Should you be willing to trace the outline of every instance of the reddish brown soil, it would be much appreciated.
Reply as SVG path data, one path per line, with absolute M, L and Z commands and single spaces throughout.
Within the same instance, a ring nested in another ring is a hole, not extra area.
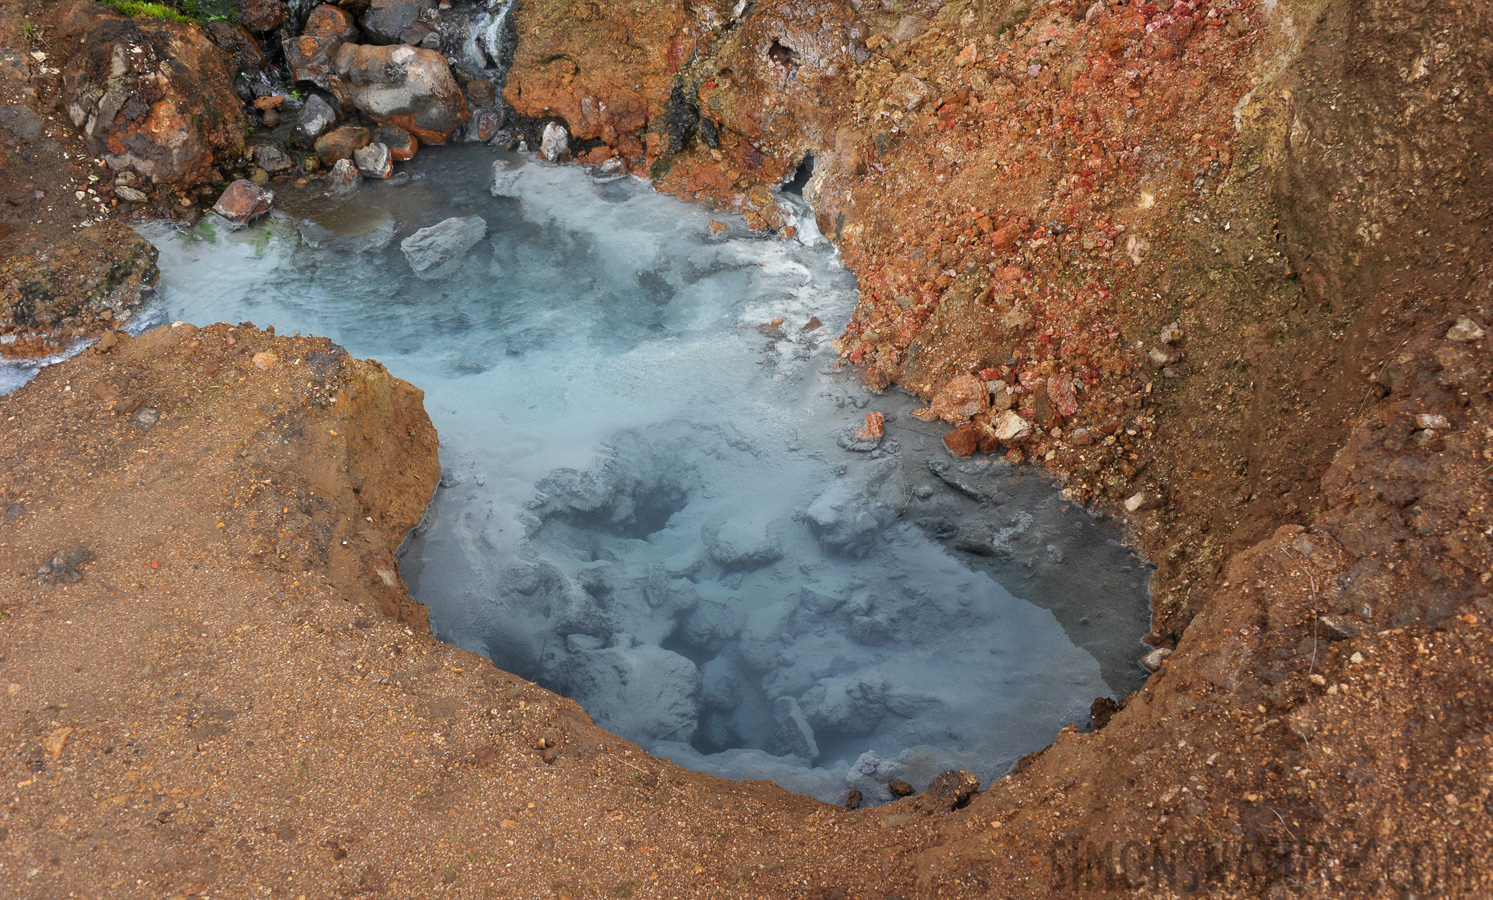
M 523 5 L 514 95 L 570 117 L 590 100 L 633 94 L 613 148 L 678 192 L 740 206 L 769 226 L 762 191 L 811 150 L 822 158 L 815 198 L 866 292 L 845 347 L 878 383 L 894 379 L 933 398 L 949 379 L 996 368 L 1046 435 L 1020 444 L 1086 499 L 1154 498 L 1132 517 L 1136 542 L 1156 561 L 1157 643 L 1175 648 L 1160 672 L 1095 734 L 1068 733 L 956 812 L 936 795 L 851 814 L 758 784 L 734 785 L 682 772 L 597 729 L 571 704 L 426 636 L 392 565 L 392 546 L 418 517 L 435 477 L 433 436 L 413 390 L 310 339 L 273 339 L 249 329 L 165 330 L 61 365 L 0 405 L 0 661 L 0 892 L 21 897 L 94 896 L 1039 897 L 1100 894 L 1243 896 L 1487 896 L 1493 889 L 1493 723 L 1488 619 L 1493 615 L 1493 348 L 1457 337 L 1493 325 L 1487 273 L 1493 11 L 1461 0 L 1283 0 L 1200 16 L 1186 35 L 1160 20 L 1164 5 L 1056 3 L 927 6 L 928 28 L 872 6 L 759 4 L 730 35 L 700 38 L 691 23 L 730 4 Z M 668 107 L 678 76 L 724 127 L 715 156 L 697 143 L 671 150 Z M 938 90 L 899 120 L 879 113 L 910 88 L 904 73 Z M 1176 320 L 1185 357 L 1158 370 L 1145 357 Z M 1051 420 L 1059 375 L 1083 382 L 1078 413 Z M 787 80 L 776 42 L 829 62 Z M 147 432 L 129 423 L 136 403 L 161 415 Z M 55 193 L 67 170 L 26 175 Z

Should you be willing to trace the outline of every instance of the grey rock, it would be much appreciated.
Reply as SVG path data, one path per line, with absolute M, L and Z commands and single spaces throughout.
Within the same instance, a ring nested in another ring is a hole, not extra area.
M 261 144 L 254 148 L 253 156 L 256 163 L 259 167 L 270 173 L 282 172 L 291 168 L 294 164 L 287 154 L 278 146 L 271 144 Z
M 811 760 L 817 759 L 820 752 L 812 729 L 804 715 L 797 700 L 791 697 L 780 697 L 773 701 L 774 731 L 775 742 L 781 754 L 796 756 Z
M 305 145 L 310 145 L 337 121 L 337 113 L 331 103 L 319 95 L 312 95 L 306 102 L 299 114 L 295 128 L 296 134 Z
M 719 525 L 702 527 L 702 534 L 711 560 L 729 571 L 754 570 L 775 563 L 783 558 L 783 550 L 779 542 L 769 531 L 767 523 L 748 519 L 733 519 Z
M 1153 673 L 1160 670 L 1168 657 L 1172 654 L 1172 650 L 1168 648 L 1156 648 L 1145 655 L 1141 660 L 1141 665 L 1148 671 Z
M 598 723 L 611 730 L 646 744 L 655 741 L 691 741 L 698 726 L 700 682 L 699 671 L 689 659 L 655 645 L 645 644 L 633 646 L 631 638 L 624 635 L 615 646 L 576 654 L 570 664 L 568 694 L 589 710 L 599 710 Z M 582 647 L 581 641 L 572 646 Z
M 379 125 L 395 125 L 413 134 L 423 144 L 443 144 L 469 117 L 463 92 L 451 74 L 447 61 L 440 53 L 408 45 L 388 46 L 346 44 L 337 53 L 335 68 L 349 102 Z
M 419 21 L 421 14 L 435 7 L 433 0 L 372 0 L 361 20 L 363 30 L 374 44 L 395 44 L 405 40 L 404 33 Z
M 143 203 L 147 201 L 147 195 L 135 188 L 124 185 L 116 185 L 114 189 L 115 196 L 122 200 L 133 203 Z
M 493 167 L 493 182 L 490 186 L 490 193 L 495 197 L 518 198 L 521 194 L 518 186 L 520 178 L 520 169 L 512 167 L 508 160 L 494 160 Z
M 0 129 L 14 142 L 24 144 L 35 142 L 43 133 L 43 120 L 32 111 L 24 106 L 14 105 L 0 106 Z
M 413 272 L 424 281 L 446 277 L 459 267 L 462 258 L 487 234 L 487 222 L 479 216 L 454 217 L 418 231 L 403 240 L 400 245 Z
M 388 147 L 381 143 L 375 142 L 355 150 L 353 156 L 356 165 L 359 171 L 366 176 L 384 179 L 389 177 L 392 173 L 392 162 Z
M 362 176 L 358 171 L 351 159 L 340 159 L 335 163 L 326 179 L 327 185 L 334 194 L 344 194 L 354 190 L 362 183 Z

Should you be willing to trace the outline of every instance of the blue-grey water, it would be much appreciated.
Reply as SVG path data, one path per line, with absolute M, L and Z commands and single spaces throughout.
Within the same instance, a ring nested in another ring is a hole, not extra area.
M 329 337 L 421 387 L 441 438 L 442 484 L 429 518 L 404 554 L 401 568 L 439 635 L 580 702 L 604 726 L 690 768 L 737 778 L 763 778 L 832 801 L 854 786 L 875 802 L 897 776 L 921 786 L 947 768 L 966 768 L 986 781 L 1072 723 L 1084 723 L 1093 697 L 1125 695 L 1141 683 L 1139 638 L 1148 629 L 1147 566 L 1121 546 L 1115 530 L 1068 503 L 1042 477 L 993 460 L 955 461 L 942 450 L 939 427 L 912 419 L 910 398 L 867 393 L 830 347 L 854 307 L 854 284 L 800 205 L 797 240 L 751 236 L 736 219 L 663 196 L 632 180 L 596 181 L 584 170 L 507 154 L 504 196 L 492 196 L 494 151 L 471 147 L 423 150 L 406 185 L 369 184 L 347 197 L 313 202 L 235 233 L 208 219 L 192 230 L 154 224 L 143 231 L 161 250 L 159 316 L 202 324 L 240 321 Z M 486 234 L 434 279 L 416 278 L 400 241 L 450 216 L 482 218 Z M 887 437 L 873 450 L 847 439 L 871 409 L 888 414 Z M 732 226 L 713 237 L 712 217 Z

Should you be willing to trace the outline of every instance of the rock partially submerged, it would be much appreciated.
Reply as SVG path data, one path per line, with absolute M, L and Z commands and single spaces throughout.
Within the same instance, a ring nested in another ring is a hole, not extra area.
M 256 219 L 270 211 L 274 197 L 274 193 L 243 178 L 232 183 L 219 198 L 212 211 L 224 219 L 231 229 L 243 228 Z
M 449 218 L 435 225 L 419 230 L 402 241 L 400 246 L 415 275 L 424 280 L 434 280 L 448 276 L 460 263 L 462 257 L 486 236 L 487 222 L 479 216 Z

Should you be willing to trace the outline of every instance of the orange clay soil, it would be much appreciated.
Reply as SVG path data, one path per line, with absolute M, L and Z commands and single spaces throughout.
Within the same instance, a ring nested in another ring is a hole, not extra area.
M 564 114 L 587 154 L 619 153 L 671 190 L 740 207 L 770 228 L 772 183 L 809 151 L 821 158 L 809 192 L 864 289 L 844 350 L 876 384 L 897 381 L 952 410 L 963 378 L 1005 380 L 1014 412 L 1042 428 L 1021 441 L 993 444 L 994 410 L 958 424 L 988 446 L 1043 461 L 1081 498 L 1136 501 L 1135 540 L 1158 563 L 1156 644 L 1174 649 L 1158 674 L 1095 734 L 1070 731 L 961 807 L 958 783 L 872 811 L 840 811 L 762 784 L 731 784 L 683 772 L 598 729 L 572 704 L 429 637 L 398 578 L 392 550 L 423 510 L 436 476 L 434 435 L 413 389 L 315 339 L 273 338 L 250 328 L 164 329 L 82 354 L 0 403 L 0 893 L 20 897 L 1035 897 L 1125 894 L 1235 896 L 1485 896 L 1492 892 L 1493 664 L 1487 621 L 1493 614 L 1493 373 L 1488 258 L 1491 9 L 1461 0 L 1281 0 L 1274 4 L 932 4 L 921 8 L 756 2 L 734 26 L 729 3 L 530 3 L 518 8 L 519 52 L 508 95 L 526 115 Z M 580 123 L 617 91 L 641 121 Z M 716 124 L 715 149 L 701 143 L 704 117 Z

